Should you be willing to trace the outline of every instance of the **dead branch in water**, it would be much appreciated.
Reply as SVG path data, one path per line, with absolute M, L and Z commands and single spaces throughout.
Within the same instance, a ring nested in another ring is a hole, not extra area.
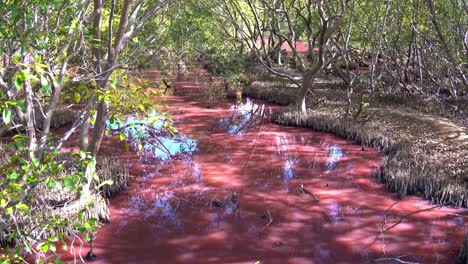
M 418 210 L 405 215 L 400 218 L 396 223 L 391 226 L 387 228 L 383 228 L 386 223 L 386 217 L 387 213 L 390 209 L 392 207 L 398 203 L 394 203 L 386 210 L 385 215 L 385 221 L 383 225 L 382 226 L 381 232 L 383 233 L 395 227 L 401 223 L 407 218 L 418 213 L 422 213 L 421 212 L 433 210 L 433 209 L 442 207 L 444 205 L 438 205 L 424 209 Z
M 303 192 L 301 193 L 305 196 L 309 196 L 313 198 L 314 200 L 319 201 L 319 198 L 317 197 L 312 193 L 306 189 L 305 189 L 303 184 L 302 183 L 299 187 L 299 190 Z
M 375 262 L 384 261 L 396 261 L 400 263 L 409 264 L 419 264 L 419 262 L 412 262 L 401 260 L 401 258 L 407 256 L 405 255 L 401 255 L 401 256 L 385 258 L 380 258 L 372 260 Z
M 269 210 L 267 208 L 268 218 L 269 216 L 269 221 L 263 229 L 262 232 L 266 230 L 267 227 L 268 229 L 268 227 L 273 221 L 273 219 L 271 215 Z
M 387 225 L 387 215 L 388 213 L 391 209 L 392 208 L 400 202 L 401 201 L 397 201 L 387 208 L 384 214 L 384 221 L 382 225 L 381 230 L 383 230 L 385 225 L 386 223 Z

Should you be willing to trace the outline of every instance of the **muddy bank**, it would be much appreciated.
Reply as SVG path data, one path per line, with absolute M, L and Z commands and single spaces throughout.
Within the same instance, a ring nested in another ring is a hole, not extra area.
M 457 108 L 458 112 L 451 113 L 456 122 L 437 116 L 421 113 L 421 111 L 428 113 L 434 110 L 426 103 L 414 101 L 413 107 L 423 109 L 419 112 L 406 106 L 411 103 L 398 99 L 385 100 L 386 96 L 376 96 L 369 99 L 369 107 L 365 109 L 357 119 L 345 116 L 346 102 L 346 92 L 340 89 L 340 85 L 326 80 L 319 80 L 314 90 L 314 97 L 309 98 L 309 105 L 310 109 L 307 115 L 302 115 L 293 110 L 286 109 L 273 116 L 273 121 L 281 125 L 306 127 L 325 132 L 330 132 L 340 136 L 357 142 L 365 146 L 375 147 L 384 155 L 382 166 L 373 172 L 374 176 L 380 181 L 384 183 L 389 190 L 399 193 L 402 197 L 413 194 L 417 194 L 436 203 L 455 206 L 468 206 L 468 128 L 463 125 L 465 121 L 459 111 L 464 112 L 463 108 Z M 285 105 L 291 104 L 295 101 L 296 88 L 277 82 L 257 81 L 243 91 L 245 95 L 271 101 Z M 436 104 L 435 109 L 441 109 Z

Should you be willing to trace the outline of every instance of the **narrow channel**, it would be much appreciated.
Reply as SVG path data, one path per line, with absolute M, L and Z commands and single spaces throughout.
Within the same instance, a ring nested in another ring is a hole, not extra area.
M 468 212 L 444 207 L 404 217 L 408 214 L 434 205 L 413 196 L 402 200 L 388 191 L 371 177 L 371 169 L 380 165 L 381 155 L 374 149 L 361 150 L 361 146 L 329 134 L 318 133 L 308 129 L 279 126 L 269 123 L 269 116 L 276 106 L 251 99 L 208 102 L 201 97 L 201 89 L 209 83 L 208 73 L 200 70 L 188 74 L 178 82 L 174 95 L 165 97 L 165 109 L 174 120 L 174 125 L 180 134 L 175 137 L 163 136 L 151 140 L 150 136 L 140 152 L 127 152 L 114 145 L 114 154 L 124 163 L 128 163 L 133 177 L 127 191 L 109 201 L 111 209 L 111 223 L 105 225 L 97 232 L 93 247 L 98 259 L 92 263 L 258 263 L 351 263 L 397 263 L 401 260 L 414 263 L 453 263 L 456 259 L 460 243 L 467 225 Z M 75 257 L 67 255 L 64 261 L 72 262 Z M 87 247 L 81 250 L 81 256 L 86 255 Z M 153 72 L 147 71 L 145 76 L 150 78 Z

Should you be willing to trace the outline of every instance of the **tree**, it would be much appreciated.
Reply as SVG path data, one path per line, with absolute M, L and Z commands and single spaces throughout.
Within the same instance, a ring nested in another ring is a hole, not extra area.
M 301 87 L 298 92 L 297 97 L 297 106 L 302 112 L 306 113 L 306 95 L 311 90 L 316 75 L 320 70 L 326 61 L 326 51 L 328 47 L 328 43 L 332 35 L 341 24 L 346 14 L 347 5 L 349 1 L 345 0 L 341 1 L 337 9 L 332 2 L 316 1 L 290 1 L 284 0 L 278 1 L 278 5 L 268 6 L 265 1 L 260 1 L 265 8 L 259 7 L 256 2 L 251 0 L 241 1 L 219 0 L 222 11 L 227 20 L 231 22 L 243 40 L 257 59 L 270 73 L 287 79 L 296 85 Z M 287 40 L 293 51 L 293 55 L 296 60 L 298 59 L 296 48 L 295 46 L 296 36 L 301 35 L 295 31 L 296 27 L 293 17 L 301 20 L 307 30 L 304 33 L 308 41 L 310 54 L 313 59 L 312 63 L 304 66 L 305 67 L 301 84 L 286 72 L 276 69 L 272 65 L 269 55 L 269 43 L 265 41 L 264 36 L 270 33 L 279 37 L 279 44 Z M 283 29 L 279 31 L 275 21 L 283 21 L 287 26 Z M 272 17 L 274 18 L 272 24 L 267 21 Z M 317 51 L 316 55 L 313 52 L 315 47 Z
M 0 206 L 2 239 L 8 236 L 8 241 L 0 242 L 16 246 L 14 252 L 3 252 L 3 257 L 21 260 L 22 248 L 28 252 L 55 250 L 54 242 L 73 232 L 92 231 L 98 224 L 97 219 L 86 217 L 86 212 L 97 205 L 96 200 L 100 197 L 96 192 L 100 186 L 92 183 L 99 180 L 95 168 L 95 159 L 104 134 L 109 113 L 109 103 L 120 95 L 116 88 L 120 77 L 115 70 L 125 68 L 131 58 L 122 58 L 129 52 L 136 52 L 145 46 L 134 40 L 139 36 L 143 44 L 160 31 L 148 32 L 145 26 L 151 21 L 153 30 L 163 20 L 167 9 L 167 1 L 155 1 L 127 0 L 121 3 L 115 0 L 45 1 L 19 1 L 13 0 L 0 3 L 0 49 L 2 53 L 0 72 L 0 111 L 3 117 L 0 126 L 0 134 L 15 132 L 10 147 L 16 147 L 8 153 L 0 175 Z M 68 132 L 61 139 L 51 140 L 51 124 L 62 96 L 73 91 L 78 86 L 85 88 L 88 102 Z M 96 113 L 94 134 L 89 145 L 83 139 L 81 152 L 64 160 L 58 155 L 62 145 L 80 126 L 83 135 L 87 134 L 92 113 Z M 50 195 L 58 191 L 71 195 L 66 207 L 51 211 L 44 210 L 48 205 L 47 199 L 37 199 L 45 194 Z M 46 238 L 37 248 L 31 247 L 45 237 L 36 230 L 40 227 L 49 230 L 56 230 L 58 235 Z M 28 215 L 36 216 L 37 227 Z M 107 21 L 107 27 L 101 24 Z M 4 235 L 3 230 L 10 230 Z

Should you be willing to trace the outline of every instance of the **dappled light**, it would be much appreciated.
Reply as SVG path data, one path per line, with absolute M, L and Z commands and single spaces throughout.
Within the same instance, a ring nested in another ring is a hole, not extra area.
M 389 227 L 406 214 L 429 207 L 428 203 L 414 197 L 400 200 L 371 178 L 371 167 L 380 165 L 380 155 L 373 149 L 362 150 L 361 146 L 328 134 L 317 133 L 307 129 L 284 127 L 270 124 L 268 119 L 269 105 L 249 98 L 239 102 L 226 100 L 204 108 L 205 101 L 193 101 L 194 97 L 206 83 L 188 86 L 190 75 L 184 80 L 177 84 L 177 95 L 165 97 L 167 111 L 171 113 L 179 133 L 173 138 L 178 154 L 156 159 L 154 150 L 145 151 L 146 147 L 129 156 L 122 156 L 130 165 L 130 171 L 135 177 L 124 194 L 110 200 L 112 218 L 111 223 L 98 230 L 94 244 L 98 263 L 200 263 L 253 262 L 257 261 L 285 263 L 369 263 L 376 259 L 404 256 L 404 260 L 422 263 L 449 263 L 457 256 L 453 244 L 460 240 L 466 227 L 466 212 L 445 208 L 415 214 L 383 234 L 383 228 Z M 229 205 L 234 192 L 238 193 L 238 201 Z M 219 208 L 212 205 L 214 200 L 227 205 Z M 140 123 L 134 118 L 129 118 L 126 125 Z M 128 136 L 130 142 L 135 135 L 130 130 Z M 161 120 L 152 126 L 161 128 Z
M 405 263 L 468 263 L 468 62 L 468 15 L 466 1 L 307 0 L 144 0 L 66 0 L 0 0 L 0 263 L 256 263 Z

